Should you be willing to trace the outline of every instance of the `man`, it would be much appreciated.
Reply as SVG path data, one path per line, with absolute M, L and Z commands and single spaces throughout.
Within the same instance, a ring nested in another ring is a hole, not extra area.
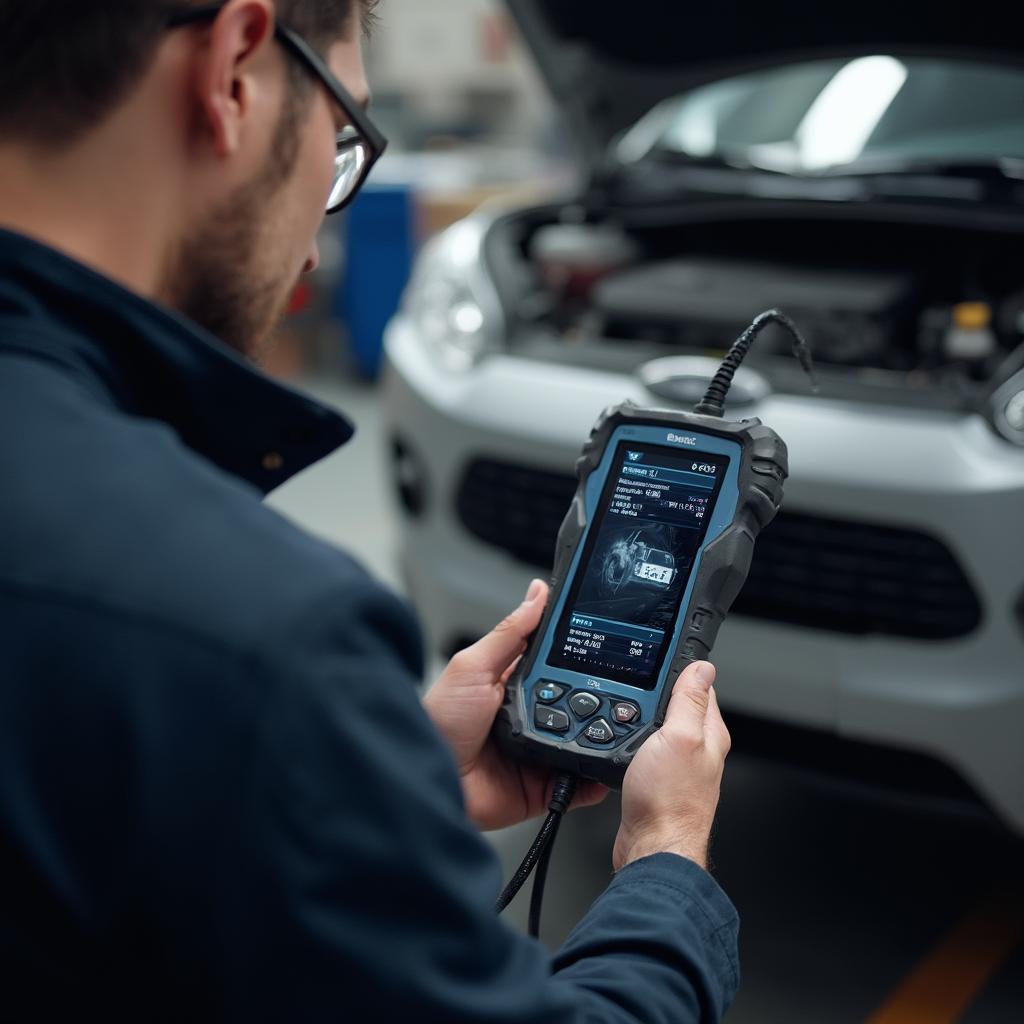
M 203 8 L 141 0 L 0 0 L 0 769 L 0 1017 L 4 1020 L 363 1020 L 482 1022 L 718 1020 L 736 988 L 736 913 L 704 869 L 727 743 L 707 664 L 693 665 L 677 684 L 665 727 L 642 748 L 626 779 L 612 882 L 554 959 L 493 914 L 501 871 L 477 830 L 506 826 L 544 811 L 549 780 L 505 763 L 487 741 L 506 675 L 539 620 L 548 592 L 540 581 L 495 632 L 455 658 L 422 704 L 416 694 L 420 648 L 411 614 L 347 557 L 312 540 L 262 506 L 261 496 L 350 437 L 346 420 L 267 379 L 251 367 L 299 275 L 317 265 L 314 236 L 325 210 L 351 200 L 383 143 L 362 108 L 368 98 L 359 45 L 368 5 L 352 0 L 235 0 Z M 596 802 L 604 791 L 583 786 L 577 803 Z

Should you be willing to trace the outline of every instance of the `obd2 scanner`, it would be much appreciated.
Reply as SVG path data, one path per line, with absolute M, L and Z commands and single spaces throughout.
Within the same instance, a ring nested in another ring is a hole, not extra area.
M 555 834 L 580 777 L 618 788 L 634 753 L 663 722 L 675 680 L 688 663 L 708 658 L 722 621 L 746 580 L 757 536 L 780 508 L 788 467 L 786 443 L 770 428 L 754 418 L 732 423 L 721 418 L 732 377 L 762 329 L 775 322 L 791 334 L 795 354 L 813 380 L 810 351 L 793 322 L 776 309 L 760 314 L 736 341 L 693 412 L 643 409 L 628 403 L 607 409 L 595 426 L 577 464 L 578 488 L 558 536 L 550 598 L 544 616 L 508 686 L 494 729 L 497 741 L 510 756 L 554 769 L 557 775 L 548 819 L 497 905 L 502 911 L 537 866 L 530 915 L 530 934 L 537 935 L 544 880 Z

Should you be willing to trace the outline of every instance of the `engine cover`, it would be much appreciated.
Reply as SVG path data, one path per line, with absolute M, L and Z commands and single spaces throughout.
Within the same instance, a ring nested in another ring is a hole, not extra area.
M 696 257 L 641 265 L 615 274 L 596 286 L 592 297 L 606 336 L 656 340 L 695 350 L 727 348 L 741 329 L 762 309 L 778 307 L 796 320 L 812 342 L 816 360 L 840 364 L 900 365 L 899 347 L 913 348 L 916 281 L 911 273 L 835 270 Z M 773 328 L 766 331 L 758 351 L 788 351 L 788 339 Z

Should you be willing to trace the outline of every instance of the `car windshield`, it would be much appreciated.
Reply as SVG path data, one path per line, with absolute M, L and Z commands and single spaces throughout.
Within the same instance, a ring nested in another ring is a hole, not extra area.
M 1024 159 L 1024 67 L 965 61 L 877 55 L 796 63 L 721 80 L 666 100 L 638 122 L 618 143 L 618 158 L 630 163 L 651 153 L 801 174 L 953 164 L 987 163 Z

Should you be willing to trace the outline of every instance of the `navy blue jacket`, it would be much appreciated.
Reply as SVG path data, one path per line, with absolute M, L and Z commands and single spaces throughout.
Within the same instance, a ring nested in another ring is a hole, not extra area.
M 555 956 L 509 928 L 492 911 L 501 880 L 498 861 L 466 818 L 454 763 L 417 699 L 421 647 L 410 611 L 346 556 L 304 534 L 261 504 L 264 494 L 348 439 L 352 427 L 340 416 L 266 378 L 192 324 L 49 249 L 8 231 L 0 236 L 0 1020 L 199 1021 L 626 1022 L 710 1021 L 719 1019 L 737 987 L 736 914 L 713 880 L 691 862 L 663 853 L 621 870 Z

